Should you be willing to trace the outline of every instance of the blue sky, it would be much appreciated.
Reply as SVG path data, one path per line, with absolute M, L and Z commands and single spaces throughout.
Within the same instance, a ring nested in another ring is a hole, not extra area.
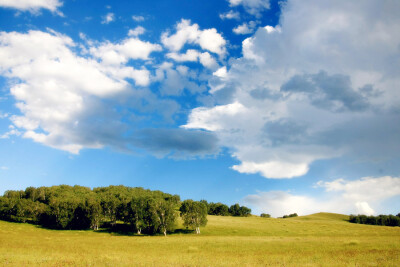
M 65 184 L 94 187 L 118 184 L 161 190 L 188 198 L 230 204 L 238 203 L 251 207 L 255 215 L 264 212 L 277 216 L 295 212 L 302 215 L 321 211 L 374 214 L 399 212 L 400 188 L 400 72 L 400 3 L 393 1 L 344 1 L 290 0 L 146 1 L 0 0 L 0 192 L 10 189 Z

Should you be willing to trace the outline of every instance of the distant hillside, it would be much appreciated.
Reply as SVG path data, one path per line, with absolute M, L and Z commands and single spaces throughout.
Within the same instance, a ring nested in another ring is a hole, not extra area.
M 309 220 L 331 220 L 344 221 L 348 221 L 350 216 L 341 214 L 334 213 L 320 212 L 321 213 L 317 213 L 305 216 L 300 216 L 296 218 L 292 218 L 292 219 Z

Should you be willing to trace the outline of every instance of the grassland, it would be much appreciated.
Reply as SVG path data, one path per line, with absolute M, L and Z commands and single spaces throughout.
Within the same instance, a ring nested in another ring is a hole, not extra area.
M 209 221 L 207 227 L 203 228 L 201 235 L 189 234 L 173 234 L 166 237 L 160 236 L 131 236 L 89 231 L 63 231 L 43 229 L 33 225 L 0 221 L 0 266 L 7 266 L 400 266 L 400 227 L 390 227 L 352 224 L 346 221 L 347 216 L 335 214 L 320 213 L 309 216 L 283 219 L 252 217 L 245 218 L 208 216 Z

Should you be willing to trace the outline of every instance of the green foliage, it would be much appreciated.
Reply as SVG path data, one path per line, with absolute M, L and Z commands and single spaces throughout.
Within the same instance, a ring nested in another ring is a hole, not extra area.
M 399 214 L 395 216 L 393 215 L 382 215 L 376 216 L 356 215 L 350 215 L 349 220 L 350 222 L 360 224 L 380 225 L 383 226 L 400 226 L 400 218 Z
M 299 215 L 296 213 L 292 213 L 294 214 L 285 215 L 281 218 L 287 218 L 296 217 Z
M 173 229 L 175 220 L 177 218 L 176 209 L 180 200 L 179 196 L 167 194 L 160 191 L 145 190 L 141 188 L 133 188 L 122 186 L 113 186 L 96 188 L 92 190 L 88 187 L 61 185 L 60 186 L 44 187 L 37 188 L 29 187 L 24 191 L 6 191 L 3 197 L 0 197 L 0 219 L 19 222 L 30 222 L 37 223 L 45 227 L 57 229 L 90 229 L 98 230 L 101 224 L 109 221 L 113 227 L 118 219 L 132 224 L 136 231 L 141 232 L 142 227 L 149 233 L 165 233 Z
M 228 216 L 230 215 L 229 211 L 229 207 L 227 205 L 220 203 L 214 203 L 210 202 L 208 206 L 208 214 L 211 215 Z
M 187 227 L 193 228 L 195 229 L 197 234 L 200 234 L 200 226 L 205 226 L 207 223 L 207 207 L 204 202 L 200 202 L 191 200 L 187 200 L 183 201 L 180 208 L 181 216 L 183 220 L 183 225 Z
M 271 218 L 271 215 L 270 214 L 262 213 L 261 213 L 260 217 L 267 218 Z
M 229 209 L 229 213 L 233 216 L 238 216 L 243 217 L 250 216 L 251 214 L 251 209 L 248 208 L 244 206 L 240 206 L 240 205 L 236 203 L 237 204 L 231 205 Z

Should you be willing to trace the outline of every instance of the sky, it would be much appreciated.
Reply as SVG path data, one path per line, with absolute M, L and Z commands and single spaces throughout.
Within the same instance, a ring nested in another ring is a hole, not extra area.
M 7 190 L 22 190 L 29 186 L 78 185 L 90 187 L 121 185 L 147 188 L 180 195 L 182 199 L 206 200 L 230 205 L 237 203 L 250 207 L 253 214 L 268 213 L 275 217 L 296 212 L 300 215 L 322 212 L 333 212 L 346 214 L 397 214 L 400 209 L 400 2 L 395 0 L 336 1 L 324 0 L 167 0 L 140 1 L 72 0 L 0 0 L 0 194 Z

